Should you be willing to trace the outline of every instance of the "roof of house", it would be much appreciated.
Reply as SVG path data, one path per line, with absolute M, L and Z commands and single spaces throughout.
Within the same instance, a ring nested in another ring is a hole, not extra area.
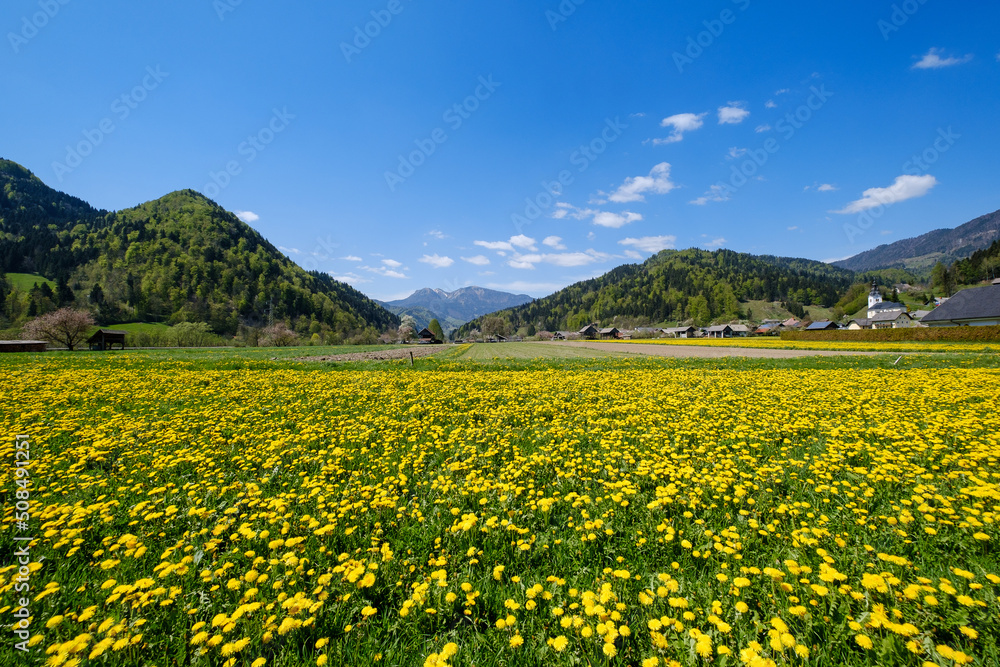
M 893 321 L 903 315 L 909 317 L 908 313 L 902 312 L 875 312 L 869 319 L 871 323 L 878 322 Z
M 888 301 L 883 301 L 868 308 L 869 311 L 890 310 L 906 310 L 906 306 L 900 303 Z
M 731 330 L 735 332 L 748 332 L 751 330 L 746 325 L 740 324 L 736 324 L 734 325 L 730 325 Z
M 593 331 L 597 331 L 596 327 L 592 325 L 587 325 L 579 330 L 577 333 L 581 333 L 581 334 Z
M 1000 317 L 1000 285 L 991 285 L 986 287 L 971 288 L 960 291 L 922 318 L 922 322 L 934 322 L 994 318 Z
M 930 310 L 918 310 L 911 313 L 910 312 L 910 316 L 915 319 L 919 320 L 931 312 Z
M 832 327 L 836 328 L 838 326 L 833 322 L 828 320 L 824 320 L 811 323 L 807 328 L 807 330 L 814 330 L 827 329 Z
M 608 327 L 610 328 L 603 328 L 599 330 L 599 333 L 604 334 L 606 334 L 615 333 L 619 331 L 617 328 L 613 327 Z
M 731 331 L 733 330 L 731 325 L 724 324 L 722 325 L 718 325 L 712 326 L 707 328 L 706 331 L 711 332 L 721 332 L 727 329 Z
M 664 332 L 671 333 L 675 333 L 691 331 L 697 330 L 692 326 L 687 326 L 685 327 L 672 327 L 663 329 Z
M 787 327 L 794 327 L 799 325 L 800 321 L 794 317 L 786 320 L 781 323 Z

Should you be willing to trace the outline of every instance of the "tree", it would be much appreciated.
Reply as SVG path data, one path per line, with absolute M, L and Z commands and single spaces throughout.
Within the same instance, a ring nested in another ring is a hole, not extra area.
M 445 337 L 442 328 L 436 317 L 430 321 L 428 325 L 428 329 L 433 333 L 436 339 L 440 340 L 444 340 Z
M 27 323 L 22 330 L 23 336 L 27 339 L 39 339 L 48 341 L 52 343 L 64 345 L 71 351 L 83 341 L 89 329 L 94 326 L 94 319 L 88 312 L 69 308 L 63 308 L 54 312 L 43 315 Z
M 953 277 L 951 273 L 943 263 L 939 261 L 932 269 L 932 282 L 934 289 L 940 290 L 943 296 L 950 297 L 954 288 Z
M 298 336 L 295 332 L 288 328 L 284 322 L 277 322 L 263 329 L 263 340 L 265 345 L 279 347 L 291 346 L 297 341 Z

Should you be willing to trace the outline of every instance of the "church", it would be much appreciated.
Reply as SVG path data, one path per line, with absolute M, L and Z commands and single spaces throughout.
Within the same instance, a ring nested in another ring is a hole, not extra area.
M 883 301 L 881 293 L 874 279 L 868 298 L 867 318 L 861 319 L 855 319 L 848 325 L 848 329 L 866 329 L 903 328 L 915 326 L 914 322 L 907 312 L 907 308 L 904 304 L 888 301 Z

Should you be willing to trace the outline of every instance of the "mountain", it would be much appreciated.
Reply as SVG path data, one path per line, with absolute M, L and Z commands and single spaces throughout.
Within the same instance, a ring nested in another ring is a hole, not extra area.
M 320 333 L 332 341 L 342 340 L 366 330 L 398 326 L 398 318 L 353 288 L 319 272 L 306 272 L 240 219 L 197 192 L 186 189 L 117 213 L 98 210 L 78 199 L 51 189 L 24 167 L 0 159 L 0 273 L 17 272 L 41 274 L 63 285 L 57 304 L 47 294 L 31 299 L 31 306 L 45 310 L 68 301 L 97 310 L 101 321 L 207 322 L 217 333 L 233 335 L 241 325 L 257 326 L 272 321 L 285 321 L 302 334 Z M 8 312 L 0 314 L 12 322 L 34 313 L 9 311 L 17 304 L 7 304 Z
M 664 250 L 642 263 L 619 266 L 603 276 L 574 284 L 549 296 L 468 323 L 459 330 L 460 337 L 473 329 L 496 328 L 498 317 L 509 331 L 531 326 L 538 330 L 574 330 L 593 322 L 658 323 L 689 320 L 701 325 L 716 321 L 728 321 L 747 316 L 743 304 L 748 301 L 783 302 L 791 312 L 801 311 L 802 305 L 833 306 L 857 278 L 853 272 L 813 260 L 752 255 L 725 250 L 711 252 L 692 248 L 687 250 Z
M 905 268 L 924 275 L 939 261 L 947 265 L 970 256 L 974 251 L 984 249 L 1000 238 L 1000 211 L 996 211 L 951 229 L 938 229 L 922 235 L 879 246 L 873 249 L 834 263 L 838 267 L 859 271 L 887 268 Z
M 418 290 L 404 299 L 382 303 L 390 310 L 400 316 L 409 315 L 416 320 L 418 327 L 424 327 L 432 319 L 438 319 L 446 334 L 468 321 L 486 314 L 532 302 L 532 297 L 522 294 L 518 295 L 474 286 L 470 286 L 450 292 L 444 290 L 427 288 Z

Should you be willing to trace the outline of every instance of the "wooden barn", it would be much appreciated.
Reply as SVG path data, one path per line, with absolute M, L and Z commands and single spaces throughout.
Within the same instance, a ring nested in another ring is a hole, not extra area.
M 127 331 L 104 329 L 100 329 L 87 340 L 91 351 L 105 351 L 114 349 L 117 344 L 121 350 L 125 350 L 125 340 L 127 335 Z

